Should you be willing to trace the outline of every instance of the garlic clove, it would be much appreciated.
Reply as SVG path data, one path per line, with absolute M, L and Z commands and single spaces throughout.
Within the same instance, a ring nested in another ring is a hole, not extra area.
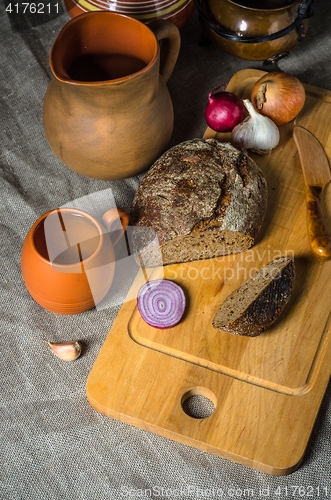
M 246 98 L 243 102 L 249 114 L 244 121 L 239 124 L 233 129 L 231 137 L 233 143 L 238 147 L 252 150 L 254 152 L 261 154 L 269 154 L 278 144 L 280 139 L 280 135 L 278 127 L 272 120 L 267 117 L 262 115 L 256 111 L 252 103 Z
M 45 339 L 41 339 L 49 344 L 54 354 L 60 358 L 67 361 L 71 361 L 77 359 L 81 355 L 82 347 L 80 341 L 57 342 L 51 342 Z

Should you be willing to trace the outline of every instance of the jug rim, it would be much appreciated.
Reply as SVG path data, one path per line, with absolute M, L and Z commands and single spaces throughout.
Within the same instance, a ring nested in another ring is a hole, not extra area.
M 153 32 L 148 26 L 137 19 L 114 11 L 90 11 L 81 14 L 69 20 L 61 29 L 54 40 L 49 57 L 49 63 L 54 76 L 58 80 L 62 82 L 74 85 L 93 86 L 99 86 L 113 84 L 130 80 L 144 73 L 152 66 L 156 59 L 159 52 L 158 42 Z M 92 81 L 81 80 L 77 80 L 70 77 L 67 71 L 65 71 L 62 64 L 56 54 L 60 41 L 72 27 L 79 24 L 84 23 L 86 19 L 92 19 L 92 17 L 100 17 L 100 16 L 120 19 L 135 25 L 150 35 L 154 45 L 152 49 L 153 54 L 150 61 L 139 71 L 118 78 Z

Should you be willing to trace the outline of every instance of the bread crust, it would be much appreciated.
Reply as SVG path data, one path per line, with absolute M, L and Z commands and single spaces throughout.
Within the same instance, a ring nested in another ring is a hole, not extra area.
M 260 168 L 251 158 L 228 143 L 222 143 L 214 139 L 193 139 L 180 144 L 170 149 L 159 158 L 146 174 L 140 184 L 133 202 L 130 217 L 133 226 L 150 227 L 156 231 L 161 248 L 167 242 L 178 240 L 185 245 L 186 236 L 192 246 L 192 237 L 206 233 L 215 234 L 226 231 L 239 234 L 245 241 L 241 247 L 224 248 L 222 252 L 214 252 L 212 244 L 210 255 L 206 254 L 202 258 L 224 255 L 245 250 L 252 245 L 261 227 L 267 207 L 267 183 Z M 191 259 L 187 252 L 179 262 L 198 260 L 195 254 Z M 164 265 L 170 259 L 164 255 Z
M 222 312 L 222 305 L 217 312 L 212 322 L 214 328 L 233 334 L 254 337 L 259 335 L 267 330 L 279 317 L 289 301 L 293 291 L 295 279 L 295 267 L 293 259 L 288 258 L 288 262 L 283 269 L 276 273 L 274 278 L 270 283 L 263 287 L 258 295 L 248 306 L 236 320 L 224 325 L 220 319 Z M 235 300 L 237 289 L 227 298 L 224 304 L 230 300 Z M 253 281 L 255 277 L 263 273 L 263 268 L 249 279 Z M 280 259 L 276 259 L 275 264 L 275 270 L 278 263 Z M 248 280 L 241 286 L 245 286 L 250 281 Z

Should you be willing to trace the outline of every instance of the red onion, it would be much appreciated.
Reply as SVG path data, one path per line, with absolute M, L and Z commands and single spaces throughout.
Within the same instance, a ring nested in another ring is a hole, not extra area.
M 205 118 L 208 125 L 211 129 L 217 132 L 230 132 L 238 124 L 243 121 L 245 114 L 245 108 L 241 99 L 231 92 L 223 91 L 215 92 L 219 87 L 216 88 L 208 94 L 208 103 L 205 110 Z
M 146 323 L 153 327 L 161 329 L 171 328 L 179 322 L 183 315 L 186 305 L 186 301 L 184 293 L 181 287 L 172 281 L 164 279 L 160 279 L 147 282 L 139 289 L 137 297 L 137 306 L 141 316 Z

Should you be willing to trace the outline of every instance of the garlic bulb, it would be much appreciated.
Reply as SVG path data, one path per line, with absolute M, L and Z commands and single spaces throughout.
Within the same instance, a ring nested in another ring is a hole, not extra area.
M 76 341 L 60 342 L 51 342 L 45 339 L 41 339 L 49 344 L 54 354 L 60 358 L 64 360 L 71 361 L 76 359 L 80 356 L 82 348 L 80 342 Z
M 280 137 L 279 130 L 276 124 L 269 118 L 260 114 L 255 109 L 251 102 L 246 98 L 243 102 L 249 114 L 244 121 L 239 124 L 233 129 L 231 137 L 234 144 L 241 148 L 249 149 L 260 154 L 268 154 L 278 145 Z

